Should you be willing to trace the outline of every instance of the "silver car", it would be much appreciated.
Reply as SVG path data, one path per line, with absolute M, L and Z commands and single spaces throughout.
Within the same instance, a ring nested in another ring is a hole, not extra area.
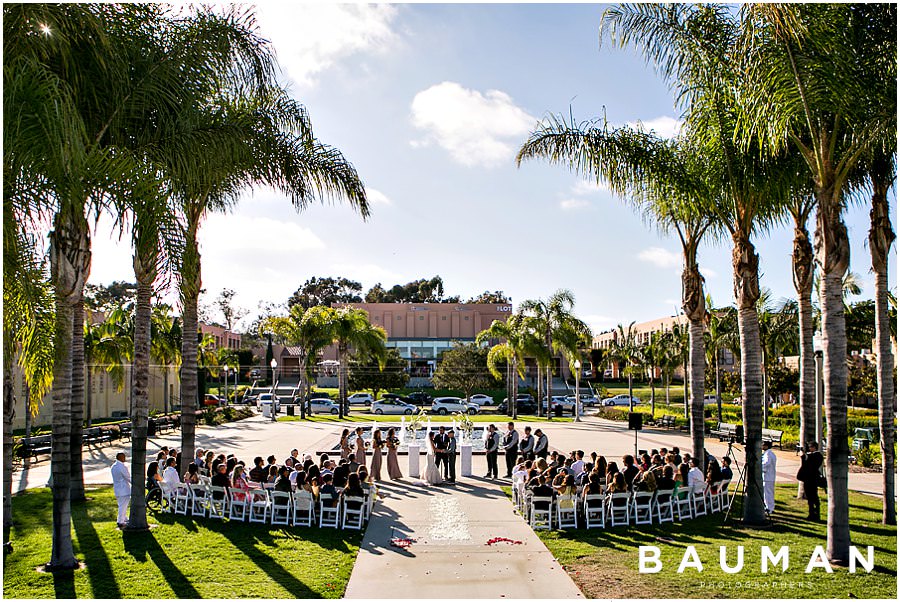
M 334 402 L 329 399 L 319 398 L 313 398 L 308 403 L 309 413 L 313 414 L 320 413 L 327 413 L 336 415 L 339 414 L 339 408 Z
M 463 399 L 456 397 L 439 397 L 434 400 L 432 404 L 432 412 L 441 415 L 446 415 L 451 413 L 462 412 L 470 414 L 477 414 L 479 410 L 478 404 L 470 403 L 466 403 Z
M 396 399 L 384 398 L 373 403 L 371 407 L 371 412 L 378 415 L 387 414 L 406 415 L 410 415 L 416 412 L 418 408 L 411 404 Z

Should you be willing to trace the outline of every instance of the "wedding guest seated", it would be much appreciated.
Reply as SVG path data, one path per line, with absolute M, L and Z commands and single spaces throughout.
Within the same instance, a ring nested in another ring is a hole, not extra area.
M 265 483 L 275 483 L 278 478 L 279 474 L 279 467 L 276 465 L 270 465 L 268 468 L 268 472 Z
M 640 462 L 639 469 L 644 470 L 648 470 L 651 465 L 651 458 L 649 454 L 645 453 L 640 456 Z
M 360 466 L 360 464 L 356 461 L 356 457 L 355 453 L 350 453 L 347 458 L 348 462 L 349 474 L 357 473 Z
M 358 475 L 362 486 L 364 487 L 368 486 L 369 482 L 369 473 L 367 467 L 363 465 L 360 465 L 357 471 L 357 475 Z
M 303 489 L 310 492 L 315 500 L 319 500 L 320 491 L 320 487 L 318 481 L 318 477 L 315 477 L 311 474 L 307 474 L 306 481 L 304 484 Z M 310 468 L 317 468 L 315 464 Z
M 608 489 L 610 488 L 617 473 L 618 475 L 620 471 L 616 462 L 612 461 L 607 464 L 606 473 L 606 485 Z
M 717 460 L 713 457 L 711 457 L 707 466 L 706 478 L 706 482 L 711 488 L 712 493 L 716 493 L 713 486 L 718 484 L 722 479 L 722 474 Z
M 168 456 L 167 451 L 161 450 L 157 453 L 156 460 L 159 466 L 165 467 L 165 463 Z
M 304 458 L 302 466 L 304 471 L 308 472 L 311 467 L 316 465 L 315 464 L 310 455 L 306 454 Z
M 584 465 L 584 471 L 583 471 L 575 477 L 575 483 L 577 487 L 582 487 L 588 483 L 590 475 L 593 469 L 593 464 L 590 462 L 585 462 Z
M 293 466 L 298 463 L 299 459 L 299 450 L 295 448 L 291 450 L 289 458 L 285 460 L 284 464 L 288 464 L 287 460 L 289 459 L 291 462 L 290 466 L 294 467 Z
M 631 487 L 634 479 L 637 475 L 640 469 L 635 464 L 635 460 L 633 456 L 629 454 L 627 454 L 622 457 L 624 467 L 622 470 L 623 475 L 626 483 L 629 488 Z
M 289 475 L 291 470 L 287 467 L 281 467 L 277 472 L 278 476 L 274 483 L 274 490 L 287 493 L 291 493 L 292 491 L 291 481 Z
M 260 484 L 267 481 L 267 472 L 263 467 L 264 461 L 261 456 L 256 456 L 253 461 L 255 466 L 249 472 L 249 479 Z
M 334 470 L 336 466 L 334 460 L 327 460 L 321 470 L 321 475 L 323 479 L 326 474 L 333 474 Z
M 163 481 L 166 482 L 169 487 L 173 489 L 181 482 L 176 466 L 176 459 L 173 457 L 169 457 L 166 461 L 166 467 L 163 473 Z
M 692 455 L 688 452 L 686 452 L 682 454 L 682 463 L 687 464 L 690 468 L 691 464 L 691 461 Z
M 604 488 L 600 474 L 596 472 L 590 472 L 588 479 L 588 483 L 582 488 L 582 497 L 589 495 L 602 494 L 604 490 Z M 600 506 L 602 504 L 602 500 L 592 500 L 589 505 L 592 507 Z
M 340 489 L 346 486 L 347 480 L 350 473 L 350 468 L 348 460 L 344 459 L 341 459 L 333 471 L 333 483 L 336 488 Z
M 232 487 L 246 490 L 250 490 L 250 485 L 246 477 L 244 464 L 236 464 L 231 474 Z
M 604 481 L 605 482 L 607 471 L 607 461 L 604 455 L 598 455 L 594 462 L 594 466 L 593 470 L 599 473 L 599 474 Z
M 726 456 L 722 458 L 721 472 L 721 476 L 722 480 L 732 480 L 734 475 L 731 466 L 732 461 L 730 457 Z
M 365 499 L 366 493 L 362 486 L 359 474 L 355 473 L 351 473 L 348 478 L 347 485 L 341 492 L 340 494 L 343 499 L 350 497 Z M 358 510 L 362 505 L 362 503 L 358 501 L 347 502 L 347 507 L 354 510 Z
M 673 462 L 676 466 L 676 467 L 681 465 L 683 461 L 680 451 L 680 448 L 674 445 L 671 451 L 673 455 Z
M 320 458 L 319 465 L 320 471 L 324 471 L 327 465 L 330 461 L 329 456 L 327 453 L 321 453 Z
M 686 463 L 680 463 L 675 474 L 676 490 L 686 489 L 688 485 L 688 475 L 690 468 Z
M 199 470 L 198 466 L 194 461 L 188 465 L 188 470 L 183 476 L 183 482 L 190 484 L 198 484 L 200 481 L 199 476 Z
M 289 468 L 294 468 L 295 463 L 293 458 L 289 457 L 284 461 L 284 466 L 288 467 Z
M 320 496 L 330 496 L 334 498 L 334 504 L 337 504 L 338 492 L 333 483 L 333 475 L 330 473 L 326 473 L 322 475 L 323 480 L 323 484 L 319 491 Z
M 231 483 L 227 473 L 227 467 L 225 463 L 219 463 L 215 473 L 211 478 L 211 485 L 217 487 L 227 488 L 231 486 Z M 221 499 L 224 497 L 224 493 L 220 492 L 214 492 L 214 499 Z
M 536 461 L 536 466 L 539 472 L 542 473 L 548 469 L 549 465 L 544 457 L 538 457 Z
M 670 466 L 665 466 L 661 477 L 656 480 L 658 490 L 674 490 L 676 486 L 673 476 L 674 472 Z
M 699 458 L 691 458 L 690 463 L 690 469 L 688 473 L 688 478 L 687 483 L 689 487 L 694 487 L 700 489 L 702 489 L 705 483 L 705 476 L 699 467 Z
M 574 459 L 570 466 L 573 475 L 576 476 L 580 475 L 585 469 L 584 455 L 584 451 L 579 449 L 574 451 Z
M 546 484 L 546 479 L 542 476 L 538 476 L 531 484 L 531 492 L 534 497 L 548 497 L 552 498 L 554 496 L 554 492 L 553 488 Z M 551 502 L 535 502 L 535 508 L 539 510 L 548 510 Z
M 670 452 L 664 457 L 666 466 L 670 466 L 672 468 L 673 472 L 677 474 L 679 464 L 675 462 L 676 458 L 675 454 Z
M 576 495 L 577 493 L 575 482 L 575 477 L 572 475 L 564 475 L 562 482 L 555 488 L 558 495 Z
M 197 465 L 198 469 L 204 466 L 204 462 L 205 450 L 198 448 L 195 453 L 194 463 Z
M 613 474 L 612 482 L 608 486 L 608 493 L 628 493 L 628 487 L 623 473 L 618 471 Z
M 267 466 L 267 467 L 276 466 L 277 464 L 277 460 L 275 455 L 269 455 L 266 460 Z
M 321 477 L 321 473 L 319 467 L 315 464 L 311 464 L 307 470 L 307 477 L 313 479 L 317 487 L 322 484 Z
M 163 481 L 163 477 L 159 474 L 159 464 L 157 461 L 153 461 L 148 464 L 147 471 L 147 476 L 146 487 L 148 491 L 155 489 L 160 487 L 159 483 Z
M 648 469 L 640 472 L 633 482 L 633 487 L 634 491 L 652 492 L 657 490 L 658 484 L 653 471 Z
M 306 474 L 298 464 L 296 470 L 291 470 L 288 474 L 291 484 L 294 489 L 301 489 L 301 484 L 305 482 L 306 478 Z
M 231 454 L 226 460 L 227 471 L 230 475 L 233 472 L 234 468 L 238 463 L 237 458 Z

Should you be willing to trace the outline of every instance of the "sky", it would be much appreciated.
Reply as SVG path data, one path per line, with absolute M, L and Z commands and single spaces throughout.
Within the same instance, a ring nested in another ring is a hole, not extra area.
M 606 117 L 612 124 L 640 123 L 667 137 L 677 131 L 679 120 L 671 91 L 633 48 L 618 48 L 597 36 L 603 5 L 473 4 L 312 4 L 265 2 L 257 4 L 258 29 L 274 46 L 286 86 L 308 109 L 318 139 L 341 150 L 364 180 L 373 215 L 366 222 L 346 204 L 315 205 L 298 214 L 287 199 L 266 188 L 247 193 L 230 215 L 209 215 L 200 232 L 205 303 L 210 303 L 224 287 L 236 290 L 236 303 L 249 311 L 246 323 L 257 314 L 260 302 L 282 303 L 310 277 L 341 276 L 362 282 L 363 293 L 376 283 L 388 286 L 441 275 L 446 294 L 466 297 L 501 289 L 517 304 L 526 299 L 546 298 L 560 288 L 570 289 L 576 298 L 575 313 L 599 332 L 621 323 L 639 322 L 680 313 L 681 251 L 677 239 L 659 233 L 626 203 L 561 166 L 535 161 L 516 167 L 515 153 L 541 119 L 560 114 L 581 121 Z M 778 299 L 794 296 L 790 267 L 793 227 L 783 226 L 754 241 L 760 256 L 760 282 Z M 133 279 L 130 249 L 103 219 L 94 234 L 92 284 Z M 729 241 L 709 241 L 700 249 L 700 268 L 716 306 L 733 303 Z M 858 205 L 845 215 L 851 241 L 851 269 L 862 277 L 864 299 L 874 296 L 867 248 L 868 210 Z M 891 287 L 896 288 L 896 255 L 892 253 Z

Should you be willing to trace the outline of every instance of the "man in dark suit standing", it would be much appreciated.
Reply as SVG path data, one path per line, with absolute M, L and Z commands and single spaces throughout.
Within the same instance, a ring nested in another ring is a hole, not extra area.
M 439 473 L 443 474 L 444 478 L 447 479 L 447 455 L 448 437 L 444 426 L 440 426 L 438 434 L 434 437 L 435 453 L 435 463 Z
M 519 448 L 519 435 L 514 426 L 514 422 L 508 422 L 508 430 L 504 437 L 503 444 L 504 451 L 507 470 L 505 477 L 512 478 L 512 472 L 516 462 Z
M 546 459 L 549 453 L 548 437 L 538 428 L 535 432 L 535 436 L 534 453 L 535 457 Z
M 803 483 L 804 494 L 807 500 L 808 506 L 808 519 L 814 521 L 820 521 L 820 501 L 818 491 L 820 472 L 819 472 L 823 462 L 823 456 L 818 450 L 818 444 L 811 440 L 806 447 L 806 452 L 801 457 L 801 466 L 797 474 L 797 479 Z
M 534 459 L 533 449 L 534 451 L 534 437 L 531 433 L 531 427 L 527 425 L 524 429 L 524 434 L 520 441 L 520 447 L 521 455 L 527 460 Z
M 456 475 L 456 469 L 455 465 L 457 452 L 457 441 L 456 441 L 454 429 L 450 429 L 447 434 L 447 452 L 445 462 L 446 472 L 445 477 L 449 483 L 455 483 Z
M 486 456 L 488 471 L 484 477 L 494 479 L 498 478 L 498 452 L 500 444 L 500 437 L 496 430 L 495 426 L 492 424 L 488 426 L 488 431 L 485 443 Z

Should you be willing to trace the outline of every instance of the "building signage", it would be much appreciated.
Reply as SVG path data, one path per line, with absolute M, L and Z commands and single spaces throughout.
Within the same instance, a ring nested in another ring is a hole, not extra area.
M 499 312 L 511 312 L 512 306 L 510 305 L 498 305 L 495 309 Z

